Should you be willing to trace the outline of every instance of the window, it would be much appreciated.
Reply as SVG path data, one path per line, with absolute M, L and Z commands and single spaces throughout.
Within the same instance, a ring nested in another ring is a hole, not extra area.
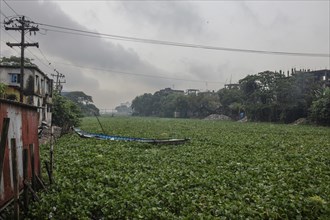
M 19 84 L 20 82 L 20 74 L 14 73 L 10 73 L 10 82 L 12 83 Z
M 45 88 L 44 79 L 41 79 L 41 93 L 44 94 L 45 92 Z
M 36 83 L 37 93 L 41 94 L 40 93 L 40 88 L 39 77 L 40 76 L 36 75 Z

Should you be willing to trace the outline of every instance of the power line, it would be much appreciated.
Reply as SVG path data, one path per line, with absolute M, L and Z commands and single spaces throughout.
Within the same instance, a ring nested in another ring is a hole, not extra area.
M 0 14 L 4 16 L 5 18 L 9 18 L 1 11 L 0 10 Z
M 97 67 L 90 67 L 79 65 L 66 63 L 60 62 L 54 62 L 61 65 L 67 65 L 84 69 L 101 70 L 99 71 L 110 72 L 120 74 L 130 75 L 144 77 L 153 78 L 157 78 L 171 80 L 176 80 L 181 81 L 192 82 L 205 83 L 206 81 L 197 80 L 183 79 L 170 77 L 162 76 L 158 76 L 141 73 L 137 73 L 127 72 L 110 69 L 101 68 Z M 225 84 L 225 82 L 214 81 L 214 82 L 211 81 L 207 83 L 218 84 Z M 36 56 L 28 50 L 31 54 L 37 58 L 42 64 L 49 68 L 51 68 L 48 66 L 43 62 Z M 17 41 L 13 36 L 11 36 L 13 39 Z
M 18 15 L 18 14 L 8 3 L 4 0 L 3 1 L 16 15 Z
M 79 65 L 66 63 L 56 61 L 55 63 L 59 64 L 60 65 L 67 65 L 80 68 L 85 69 L 99 70 L 105 72 L 110 72 L 120 74 L 130 75 L 144 77 L 153 78 L 157 78 L 170 80 L 174 80 L 190 82 L 206 83 L 219 84 L 225 84 L 225 82 L 215 81 L 207 81 L 186 79 L 169 77 L 163 76 L 159 76 L 151 75 L 143 73 L 136 73 L 121 71 L 110 69 L 101 68 L 97 67 L 92 67 Z
M 195 80 L 183 79 L 170 77 L 160 76 L 148 75 L 150 74 L 137 73 L 127 72 L 114 70 L 110 69 L 106 69 L 94 67 L 89 67 L 78 65 L 71 64 L 67 63 L 61 63 L 57 62 L 55 63 L 66 65 L 74 66 L 80 68 L 97 70 L 115 73 L 119 74 L 132 75 L 136 76 L 154 78 L 158 78 L 170 80 L 174 80 L 192 82 L 205 83 L 205 81 Z M 84 35 L 92 37 L 98 37 L 94 35 L 90 35 L 79 33 L 75 33 L 63 31 L 53 30 L 59 32 L 64 32 L 72 34 Z M 35 55 L 28 49 L 27 50 L 35 57 L 45 66 L 49 68 L 51 68 L 50 67 L 40 60 L 40 58 Z M 51 62 L 44 56 L 44 55 L 40 49 L 41 54 L 43 55 L 45 60 L 49 63 Z M 222 84 L 226 84 L 223 82 L 207 82 L 209 83 Z M 9 35 L 16 41 L 17 41 L 13 36 L 6 32 Z M 48 30 L 50 29 L 45 29 Z
M 32 55 L 41 63 L 45 66 L 50 69 L 53 69 L 51 68 L 40 59 L 39 57 L 32 53 L 32 51 L 30 49 L 26 48 L 27 51 Z M 12 35 L 6 31 L 3 32 L 5 33 L 9 36 L 14 40 L 17 42 L 19 41 Z M 2 31 L 3 30 L 5 29 L 1 27 Z M 11 49 L 15 49 L 13 50 L 18 51 L 14 48 Z
M 10 48 L 14 50 L 18 53 L 20 52 L 16 49 L 14 48 Z M 1 39 L 1 43 L 2 41 L 5 45 L 7 43 Z
M 30 32 L 35 32 L 40 30 L 37 26 L 30 23 L 26 23 L 25 21 L 27 21 L 25 16 L 19 17 L 19 19 L 7 19 L 9 20 L 5 22 L 5 30 L 9 30 L 18 31 L 21 33 L 21 42 L 19 43 L 6 43 L 8 46 L 13 47 L 20 47 L 21 51 L 20 66 L 20 89 L 19 87 L 20 95 L 20 102 L 23 103 L 24 101 L 24 77 L 25 79 L 24 72 L 24 52 L 25 48 L 30 47 L 39 47 L 39 43 L 29 43 L 25 42 L 25 37 L 26 31 L 32 33 Z
M 35 55 L 28 49 L 27 48 L 28 52 L 29 52 L 35 57 L 44 65 L 48 68 L 50 69 L 54 69 L 55 67 L 52 68 L 48 66 L 49 65 L 51 65 L 51 63 L 46 57 L 40 48 L 38 46 L 38 49 L 41 54 L 47 62 L 49 64 L 47 66 L 45 63 L 40 60 L 40 58 Z M 5 4 L 17 15 L 19 16 L 17 12 L 4 0 Z M 2 11 L 1 14 L 7 18 L 8 18 Z M 28 36 L 26 37 L 30 40 L 31 40 Z M 18 42 L 15 38 L 14 39 Z
M 313 57 L 330 57 L 330 54 L 322 53 L 305 53 L 297 52 L 275 51 L 260 50 L 244 49 L 236 48 L 222 47 L 212 46 L 193 44 L 184 43 L 168 41 L 155 40 L 151 39 L 131 37 L 102 33 L 100 33 L 89 31 L 66 27 L 35 22 L 37 24 L 48 27 L 60 29 L 69 31 L 73 31 L 72 34 L 75 34 L 75 32 L 94 35 L 94 36 L 102 38 L 106 37 L 111 39 L 129 41 L 143 43 L 155 44 L 171 46 L 191 48 L 200 49 L 214 50 L 225 51 L 237 52 L 252 53 L 266 54 L 277 55 L 304 56 Z M 44 29 L 47 30 L 52 30 L 50 29 Z M 61 32 L 64 33 L 69 33 L 67 32 Z

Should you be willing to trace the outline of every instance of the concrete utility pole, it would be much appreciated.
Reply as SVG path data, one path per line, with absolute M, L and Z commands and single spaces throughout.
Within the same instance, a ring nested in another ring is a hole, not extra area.
M 62 89 L 61 83 L 66 83 L 65 79 L 64 81 L 59 80 L 61 79 L 59 78 L 64 78 L 65 76 L 64 74 L 60 73 L 55 69 L 53 70 L 58 74 L 52 74 L 50 75 L 54 78 L 55 76 L 56 80 L 55 82 L 55 86 L 56 92 L 57 90 L 60 94 Z
M 33 46 L 38 47 L 39 47 L 38 43 L 25 43 L 25 34 L 29 32 L 32 33 L 33 31 L 35 35 L 37 30 L 38 31 L 40 30 L 39 29 L 37 25 L 33 25 L 33 22 L 30 21 L 25 19 L 25 15 L 20 17 L 15 17 L 8 19 L 10 20 L 5 20 L 4 24 L 5 30 L 12 30 L 21 31 L 21 42 L 19 43 L 11 43 L 7 42 L 6 44 L 11 47 L 16 46 L 20 47 L 21 48 L 21 52 L 20 73 L 20 102 L 23 103 L 24 87 L 24 51 L 25 47 Z

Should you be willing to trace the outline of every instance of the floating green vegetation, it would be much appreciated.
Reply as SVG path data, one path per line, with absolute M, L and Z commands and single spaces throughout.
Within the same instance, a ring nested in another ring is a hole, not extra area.
M 56 219 L 230 219 L 330 219 L 330 129 L 322 127 L 229 122 L 148 118 L 120 118 L 102 117 L 101 121 L 105 130 L 110 134 L 136 137 L 159 138 L 191 138 L 191 141 L 183 145 L 156 146 L 131 142 L 120 142 L 83 139 L 74 134 L 67 135 L 57 140 L 55 148 L 55 184 L 51 186 L 48 193 L 40 194 L 41 202 L 35 203 L 30 218 L 41 219 L 51 218 Z M 84 118 L 81 129 L 92 132 L 102 132 L 95 118 Z M 48 153 L 47 146 L 43 146 L 43 155 Z

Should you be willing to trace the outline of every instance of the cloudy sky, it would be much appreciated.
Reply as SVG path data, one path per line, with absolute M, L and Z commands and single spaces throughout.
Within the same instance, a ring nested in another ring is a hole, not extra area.
M 158 1 L 35 1 L 19 1 L 1 0 L 1 23 L 6 16 L 24 15 L 34 22 L 81 30 L 133 38 L 138 38 L 186 44 L 254 50 L 330 54 L 330 1 Z M 28 37 L 27 42 L 39 42 L 40 50 L 31 47 L 26 53 L 27 57 L 34 59 L 41 69 L 50 76 L 55 68 L 66 76 L 65 91 L 80 90 L 92 96 L 97 107 L 111 109 L 123 102 L 130 101 L 136 96 L 145 93 L 151 93 L 166 87 L 184 90 L 191 88 L 203 90 L 219 90 L 226 83 L 234 83 L 245 76 L 267 70 L 281 70 L 286 72 L 292 68 L 301 69 L 329 69 L 330 57 L 294 56 L 236 52 L 145 43 L 95 36 L 87 36 L 81 33 L 72 35 L 72 31 L 41 25 L 36 36 Z M 6 46 L 5 42 L 14 42 L 19 39 L 19 33 L 14 31 L 5 31 L 2 22 L 0 47 L 1 56 L 19 55 L 19 47 L 14 50 Z M 11 5 L 12 11 L 7 4 Z

